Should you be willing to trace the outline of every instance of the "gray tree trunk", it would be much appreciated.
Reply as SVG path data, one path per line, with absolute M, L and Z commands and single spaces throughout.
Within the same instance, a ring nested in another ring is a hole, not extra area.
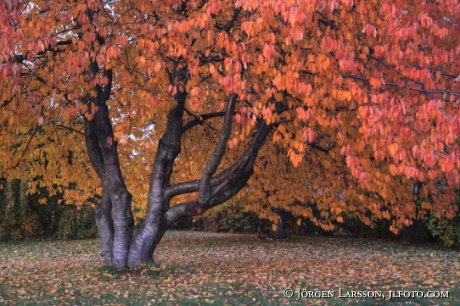
M 131 196 L 125 185 L 118 159 L 117 144 L 114 139 L 111 121 L 106 103 L 111 93 L 112 70 L 99 71 L 95 62 L 91 67 L 89 76 L 93 77 L 102 72 L 109 81 L 106 86 L 95 85 L 96 97 L 88 95 L 85 102 L 89 107 L 97 106 L 93 120 L 85 120 L 85 138 L 89 159 L 99 178 L 103 189 L 101 201 L 96 210 L 96 218 L 103 255 L 107 264 L 122 268 L 127 267 L 134 268 L 145 262 L 152 261 L 153 252 L 163 236 L 168 226 L 183 217 L 199 215 L 207 210 L 228 200 L 244 187 L 252 173 L 254 164 L 259 150 L 268 135 L 273 128 L 273 124 L 267 125 L 263 118 L 258 119 L 251 143 L 241 157 L 232 165 L 220 173 L 215 173 L 226 151 L 226 145 L 230 135 L 237 98 L 236 94 L 230 94 L 225 112 L 206 114 L 184 124 L 183 119 L 187 94 L 183 91 L 175 95 L 176 106 L 168 113 L 166 129 L 160 141 L 151 173 L 146 216 L 137 233 L 133 236 L 133 218 L 131 208 Z M 170 180 L 175 160 L 180 152 L 182 137 L 186 131 L 206 120 L 220 116 L 224 118 L 219 140 L 211 157 L 206 166 L 201 179 L 171 185 Z M 170 201 L 174 196 L 198 191 L 198 200 L 170 207 Z M 169 74 L 171 85 L 175 82 L 186 83 L 188 76 L 187 71 L 180 69 Z M 286 109 L 279 104 L 276 111 L 280 113 Z

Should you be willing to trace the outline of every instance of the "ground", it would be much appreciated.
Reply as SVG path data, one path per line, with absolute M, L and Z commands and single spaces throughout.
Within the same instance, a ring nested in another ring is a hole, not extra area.
M 460 252 L 429 245 L 403 245 L 398 242 L 362 239 L 313 237 L 301 237 L 278 241 L 261 239 L 251 234 L 221 234 L 198 232 L 168 231 L 155 253 L 155 264 L 145 265 L 136 270 L 116 270 L 104 265 L 97 240 L 27 242 L 0 244 L 0 305 L 228 305 L 442 305 L 460 305 Z M 391 290 L 396 295 L 439 294 L 448 292 L 449 298 L 388 298 Z M 385 298 L 356 298 L 357 294 L 378 295 L 380 291 Z M 285 297 L 286 289 L 292 289 L 292 298 Z

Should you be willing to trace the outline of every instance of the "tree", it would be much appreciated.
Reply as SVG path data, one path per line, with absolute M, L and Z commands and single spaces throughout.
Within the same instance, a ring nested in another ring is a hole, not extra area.
M 417 1 L 254 1 L 109 1 L 27 1 L 7 0 L 0 3 L 1 45 L 0 53 L 2 93 L 0 111 L 2 158 L 0 175 L 9 179 L 43 177 L 40 183 L 49 187 L 77 184 L 77 189 L 65 190 L 66 198 L 78 203 L 94 193 L 102 194 L 96 215 L 104 258 L 107 263 L 119 267 L 134 267 L 149 260 L 168 226 L 181 217 L 198 215 L 230 199 L 246 186 L 244 194 L 253 199 L 268 199 L 268 205 L 247 204 L 261 215 L 273 215 L 271 207 L 280 207 L 296 215 L 310 218 L 328 230 L 347 213 L 356 214 L 369 225 L 375 217 L 390 219 L 393 232 L 432 211 L 439 216 L 453 217 L 456 212 L 453 189 L 458 187 L 460 125 L 457 77 L 459 73 L 458 19 L 459 7 L 456 0 L 442 0 L 432 3 Z M 132 195 L 127 188 L 128 183 L 136 203 L 145 202 L 145 218 L 138 232 L 133 235 Z M 423 196 L 430 194 L 434 202 L 416 206 L 412 190 L 412 181 L 424 182 Z M 39 187 L 29 183 L 32 193 Z M 313 214 L 313 203 L 321 215 Z M 288 159 L 292 166 L 284 167 Z M 91 165 L 86 162 L 85 150 Z
M 62 194 L 57 194 L 51 197 L 45 188 L 40 188 L 39 192 L 32 194 L 27 193 L 28 189 L 27 182 L 18 179 L 11 181 L 6 181 L 0 178 L 0 184 L 4 185 L 0 190 L 0 242 L 24 240 L 34 238 L 51 238 L 66 239 L 89 238 L 97 236 L 97 231 L 94 216 L 94 204 L 97 199 L 88 199 L 85 206 L 76 207 L 75 205 L 62 205 Z M 47 205 L 43 205 L 43 199 L 46 199 Z

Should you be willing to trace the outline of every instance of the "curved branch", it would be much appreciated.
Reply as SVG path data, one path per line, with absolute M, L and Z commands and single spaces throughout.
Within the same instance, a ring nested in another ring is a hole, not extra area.
M 232 165 L 211 179 L 211 188 L 215 188 L 215 187 L 229 182 L 234 175 L 243 169 L 254 155 L 256 156 L 258 151 L 268 135 L 275 125 L 273 124 L 267 125 L 263 118 L 259 118 L 257 121 L 257 126 L 251 143 L 242 156 Z M 164 194 L 167 203 L 173 197 L 181 194 L 199 191 L 198 190 L 200 180 L 194 180 L 175 184 L 167 187 Z M 277 103 L 274 111 L 279 115 L 289 109 L 281 103 Z
M 267 125 L 264 119 L 258 119 L 257 130 L 254 134 L 252 142 L 241 157 L 232 165 L 223 171 L 211 178 L 211 188 L 217 188 L 221 190 L 233 181 L 233 178 L 239 174 L 246 166 L 254 156 L 256 156 L 258 151 L 266 138 L 274 126 L 275 125 Z M 175 196 L 186 193 L 195 192 L 199 190 L 199 186 L 200 180 L 194 180 L 192 181 L 184 182 L 175 184 L 168 187 L 165 192 L 165 199 L 168 201 Z
M 219 139 L 218 143 L 209 161 L 204 170 L 199 186 L 199 191 L 198 202 L 200 206 L 205 206 L 209 201 L 211 197 L 211 179 L 218 167 L 226 150 L 228 140 L 230 136 L 232 126 L 233 118 L 233 113 L 235 106 L 237 98 L 237 94 L 232 94 L 229 98 L 227 104 L 226 113 L 224 119 L 223 125 Z
M 194 115 L 195 119 L 192 120 L 186 123 L 182 128 L 182 134 L 184 133 L 191 128 L 199 124 L 201 124 L 206 120 L 211 119 L 217 117 L 221 117 L 225 115 L 227 113 L 225 112 L 214 112 L 216 113 L 212 113 L 200 115 Z
M 165 213 L 165 217 L 167 226 L 172 224 L 181 218 L 187 216 L 194 216 L 203 214 L 206 211 L 214 207 L 223 203 L 231 198 L 239 192 L 246 184 L 253 172 L 253 166 L 256 159 L 256 154 L 253 157 L 243 170 L 226 188 L 212 196 L 212 197 L 205 207 L 201 206 L 197 201 L 185 203 L 178 204 L 168 209 L 169 210 Z

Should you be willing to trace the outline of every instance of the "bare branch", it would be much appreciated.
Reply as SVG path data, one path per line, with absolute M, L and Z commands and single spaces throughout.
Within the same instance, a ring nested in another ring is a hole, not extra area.
M 182 129 L 182 134 L 184 133 L 191 128 L 197 125 L 197 124 L 201 124 L 206 120 L 211 119 L 216 117 L 220 117 L 224 116 L 226 112 L 214 112 L 216 113 L 212 113 L 200 115 L 196 115 L 192 114 L 195 118 L 195 119 L 190 121 L 183 126 Z
M 81 131 L 75 129 L 71 127 L 66 126 L 58 124 L 55 124 L 55 126 L 59 129 L 66 129 L 71 131 L 74 132 L 78 133 L 84 136 L 85 136 L 85 133 Z
M 403 85 L 395 83 L 390 82 L 383 85 L 388 86 L 398 87 L 403 89 L 407 89 L 413 91 L 421 92 L 427 94 L 449 94 L 458 97 L 460 97 L 460 93 L 443 90 L 429 90 L 421 88 L 414 87 L 406 85 Z M 358 76 L 342 74 L 343 79 L 344 78 L 350 78 L 368 83 L 370 81 L 366 78 Z

